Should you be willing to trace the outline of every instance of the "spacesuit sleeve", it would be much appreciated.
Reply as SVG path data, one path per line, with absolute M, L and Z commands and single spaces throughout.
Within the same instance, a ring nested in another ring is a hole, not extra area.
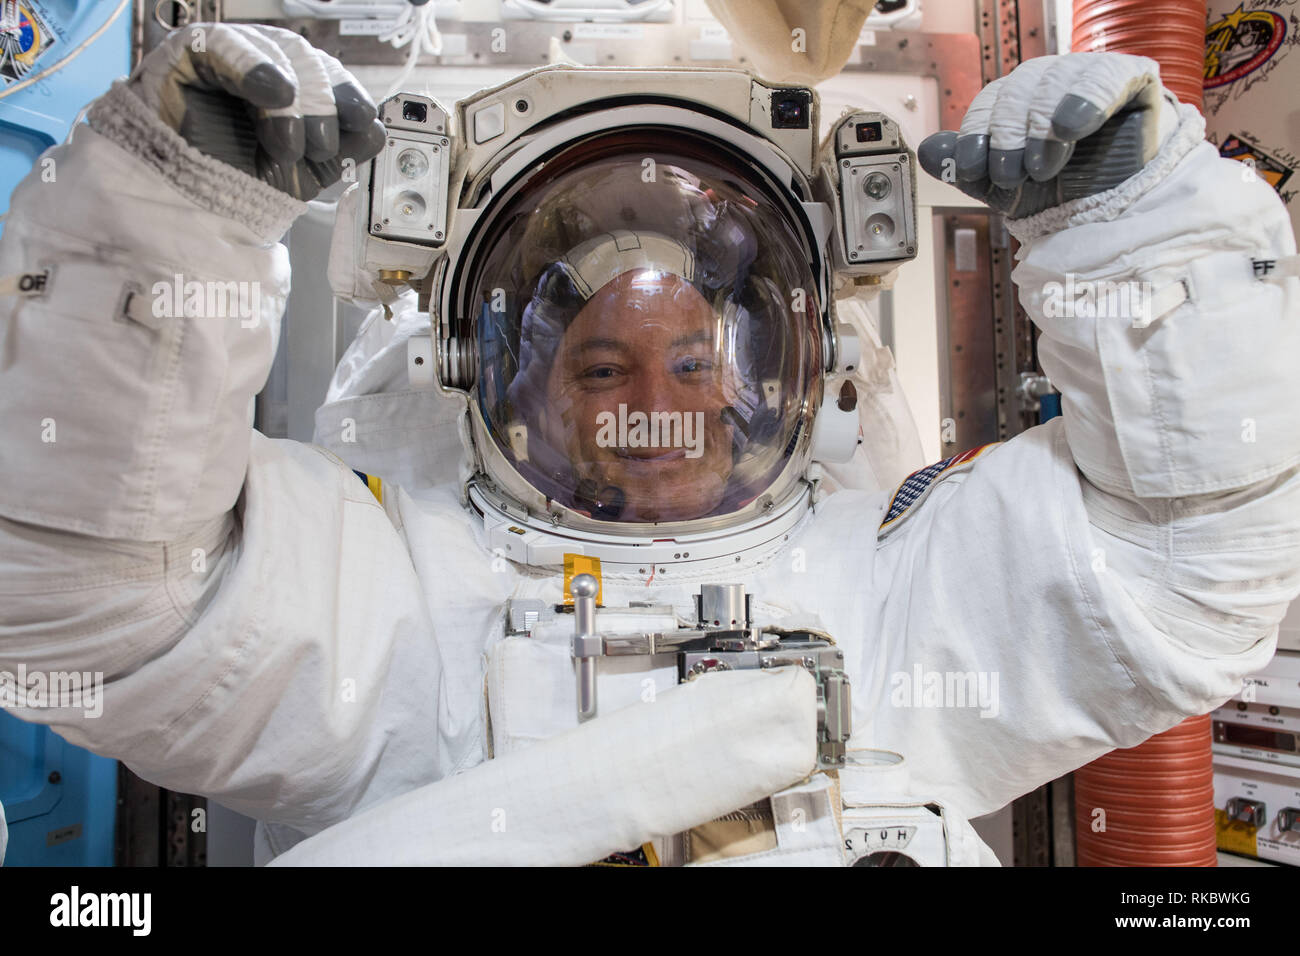
M 156 119 L 148 124 L 141 102 L 119 85 L 92 109 L 92 119 L 113 116 L 112 130 L 79 127 L 72 143 L 47 151 L 14 191 L 0 249 L 0 276 L 36 276 L 34 294 L 11 294 L 0 300 L 5 352 L 4 441 L 0 446 L 0 514 L 14 520 L 102 537 L 141 541 L 166 541 L 231 510 L 242 486 L 249 453 L 251 401 L 267 377 L 290 281 L 287 249 L 277 241 L 305 205 L 193 149 Z M 137 138 L 129 153 L 114 141 Z
M 49 150 L 15 191 L 0 247 L 0 276 L 40 276 L 20 294 L 0 298 L 0 429 L 0 672 L 26 681 L 26 694 L 6 702 L 20 718 L 50 725 L 70 742 L 123 762 L 144 778 L 172 789 L 210 796 L 245 814 L 311 834 L 377 799 L 435 779 L 445 770 L 439 743 L 441 664 L 430 618 L 401 534 L 365 485 L 333 456 L 311 446 L 268 440 L 251 429 L 251 402 L 267 376 L 289 281 L 288 252 L 276 242 L 303 204 L 191 149 L 117 86 L 68 145 Z M 82 675 L 91 692 L 57 697 L 45 680 L 56 673 Z
M 1205 143 L 1199 114 L 1184 106 L 1181 125 L 1146 169 L 1115 189 L 1008 224 L 1023 243 L 1015 276 L 1022 302 L 1040 329 L 1041 364 L 1062 394 L 1063 415 L 934 478 L 904 516 L 882 530 L 877 567 L 889 592 L 882 623 L 887 639 L 869 653 L 862 684 L 880 702 L 871 732 L 878 745 L 906 748 L 916 778 L 975 817 L 1114 748 L 1132 746 L 1192 715 L 1206 713 L 1239 691 L 1244 677 L 1270 660 L 1286 605 L 1300 592 L 1300 380 L 1292 366 L 1300 348 L 1300 278 L 1279 276 L 1295 247 L 1286 211 L 1272 189 Z

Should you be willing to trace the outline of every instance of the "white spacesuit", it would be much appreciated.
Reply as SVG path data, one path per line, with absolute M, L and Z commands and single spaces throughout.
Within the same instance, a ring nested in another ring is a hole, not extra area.
M 47 703 L 17 709 L 157 784 L 204 795 L 264 822 L 262 856 L 298 863 L 587 863 L 642 846 L 673 861 L 727 861 L 704 830 L 693 844 L 671 838 L 770 799 L 771 840 L 738 840 L 731 862 L 844 863 L 842 818 L 855 808 L 933 806 L 944 822 L 947 863 L 995 862 L 966 822 L 1118 746 L 1131 746 L 1189 716 L 1209 711 L 1272 656 L 1278 622 L 1300 586 L 1300 379 L 1287 366 L 1300 347 L 1300 285 L 1285 210 L 1266 186 L 1204 144 L 1196 110 L 1166 103 L 1149 62 L 1108 54 L 1038 60 L 991 87 L 974 103 L 961 138 L 941 138 L 921 148 L 925 164 L 1012 214 L 1022 246 L 1017 282 L 1042 334 L 1042 365 L 1063 393 L 1063 418 L 911 476 L 897 492 L 820 494 L 810 446 L 823 344 L 805 330 L 779 330 L 780 243 L 745 244 L 763 232 L 731 200 L 724 222 L 717 188 L 691 208 L 736 240 L 638 223 L 590 223 L 536 258 L 519 285 L 537 293 L 500 311 L 496 354 L 478 341 L 480 378 L 456 423 L 472 456 L 456 478 L 412 489 L 358 479 L 349 466 L 318 447 L 264 438 L 249 427 L 249 403 L 268 375 L 289 260 L 277 241 L 338 156 L 366 159 L 379 148 L 361 100 L 337 97 L 342 134 L 309 122 L 305 148 L 290 124 L 257 124 L 263 146 L 280 136 L 287 162 L 241 164 L 239 124 L 201 138 L 153 75 L 179 69 L 182 84 L 216 83 L 269 113 L 321 115 L 305 105 L 313 76 L 341 89 L 338 65 L 313 58 L 301 39 L 266 29 L 230 57 L 187 69 L 184 45 L 115 88 L 90 113 L 90 126 L 51 152 L 58 178 L 27 177 L 15 192 L 0 249 L 0 275 L 45 277 L 1 302 L 0 669 L 103 671 L 104 712 L 97 720 Z M 600 557 L 601 605 L 630 609 L 640 632 L 697 619 L 695 597 L 706 584 L 743 584 L 755 623 L 831 636 L 851 688 L 851 747 L 905 755 L 906 783 L 822 762 L 827 700 L 803 666 L 711 673 L 681 685 L 670 657 L 601 657 L 595 719 L 580 720 L 562 552 Z M 700 414 L 702 442 L 646 455 L 588 433 L 592 396 L 618 384 L 640 360 L 654 394 L 646 407 Z M 256 284 L 255 309 L 219 321 L 151 309 L 147 292 L 182 282 Z M 1059 293 L 1108 280 L 1150 284 L 1148 304 L 1134 317 L 1099 316 Z M 642 342 L 663 340 L 662 352 L 702 342 L 728 361 L 717 368 L 690 356 L 660 370 L 659 344 L 639 355 L 578 360 L 601 350 L 620 353 L 616 322 L 636 323 Z M 298 79 L 298 106 L 240 80 L 264 57 Z M 1097 114 L 1071 104 L 1081 134 L 1076 161 L 1049 122 L 1068 91 Z M 1089 134 L 1126 105 L 1134 120 L 1109 140 L 1111 153 L 1086 154 Z M 974 675 L 974 699 L 952 700 L 950 675 Z M 564 176 L 526 212 L 556 209 Z

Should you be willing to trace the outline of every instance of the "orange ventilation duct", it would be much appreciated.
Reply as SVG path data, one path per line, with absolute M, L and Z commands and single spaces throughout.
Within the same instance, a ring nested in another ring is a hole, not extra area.
M 1075 772 L 1077 861 L 1080 866 L 1216 866 L 1216 834 L 1214 817 L 1210 717 L 1194 717 L 1132 749 L 1114 751 Z M 1073 51 L 1111 51 L 1147 56 L 1159 62 L 1163 84 L 1181 100 L 1201 108 L 1207 4 L 1185 0 L 1074 0 L 1072 46 Z
M 1201 108 L 1206 26 L 1206 3 L 1193 0 L 1073 0 L 1072 51 L 1105 51 L 1138 54 L 1152 58 L 1160 64 L 1163 84 L 1181 100 Z
M 1211 718 L 1207 715 L 1192 718 L 1132 749 L 1114 751 L 1075 772 L 1077 862 L 1079 866 L 1216 866 L 1216 831 L 1213 800 L 1213 774 L 1210 758 Z

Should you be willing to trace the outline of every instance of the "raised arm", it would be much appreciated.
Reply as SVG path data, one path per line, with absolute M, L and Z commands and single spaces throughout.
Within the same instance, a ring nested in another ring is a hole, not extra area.
M 974 816 L 1119 746 L 1128 746 L 1221 703 L 1273 654 L 1278 623 L 1300 588 L 1300 381 L 1290 366 L 1300 350 L 1300 281 L 1292 274 L 1295 246 L 1284 207 L 1270 188 L 1205 144 L 1200 114 L 1165 99 L 1152 61 L 1109 53 L 1032 60 L 979 95 L 960 133 L 939 134 L 922 144 L 920 160 L 934 176 L 955 172 L 956 184 L 1005 212 L 1023 247 L 1014 277 L 1026 309 L 1041 331 L 1041 364 L 1063 395 L 1062 416 L 933 479 L 925 497 L 881 528 L 878 569 L 884 589 L 896 582 L 881 614 L 886 641 L 863 681 L 874 682 L 882 699 L 871 731 L 878 744 L 905 748 L 918 776 Z M 890 692 L 889 675 L 913 673 L 918 664 L 924 673 L 976 673 L 994 690 L 989 706 L 927 708 Z
M 71 144 L 50 150 L 15 191 L 0 251 L 0 274 L 41 278 L 0 301 L 0 428 L 0 669 L 8 674 L 102 673 L 104 699 L 95 708 L 53 707 L 36 682 L 17 691 L 18 716 L 49 724 L 74 743 L 122 760 L 146 778 L 179 790 L 213 795 L 256 815 L 306 828 L 333 821 L 406 770 L 377 768 L 404 701 L 398 692 L 351 708 L 337 686 L 347 678 L 377 698 L 393 664 L 430 677 L 431 689 L 410 692 L 417 714 L 436 728 L 440 665 L 404 546 L 374 497 L 339 462 L 309 447 L 267 441 L 250 428 L 251 401 L 268 374 L 289 282 L 288 255 L 278 239 L 314 193 L 383 143 L 374 106 L 334 63 L 287 31 L 213 25 L 178 31 L 93 107 Z M 337 588 L 399 589 L 404 583 L 410 595 L 390 603 L 407 625 L 375 644 L 327 596 Z M 436 773 L 437 736 L 430 731 L 398 747 L 428 778 Z M 387 580 L 358 586 L 342 553 L 362 549 Z M 323 530 L 327 544 L 311 547 L 301 529 Z

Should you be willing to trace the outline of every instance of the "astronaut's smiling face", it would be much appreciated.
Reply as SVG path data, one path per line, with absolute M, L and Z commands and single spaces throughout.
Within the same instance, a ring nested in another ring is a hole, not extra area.
M 627 521 L 677 521 L 707 516 L 721 504 L 732 470 L 733 429 L 724 418 L 731 371 L 720 355 L 719 322 L 711 306 L 692 285 L 675 274 L 645 270 L 625 273 L 601 288 L 585 305 L 562 337 L 547 382 L 546 442 L 566 449 L 580 493 L 575 506 Z

